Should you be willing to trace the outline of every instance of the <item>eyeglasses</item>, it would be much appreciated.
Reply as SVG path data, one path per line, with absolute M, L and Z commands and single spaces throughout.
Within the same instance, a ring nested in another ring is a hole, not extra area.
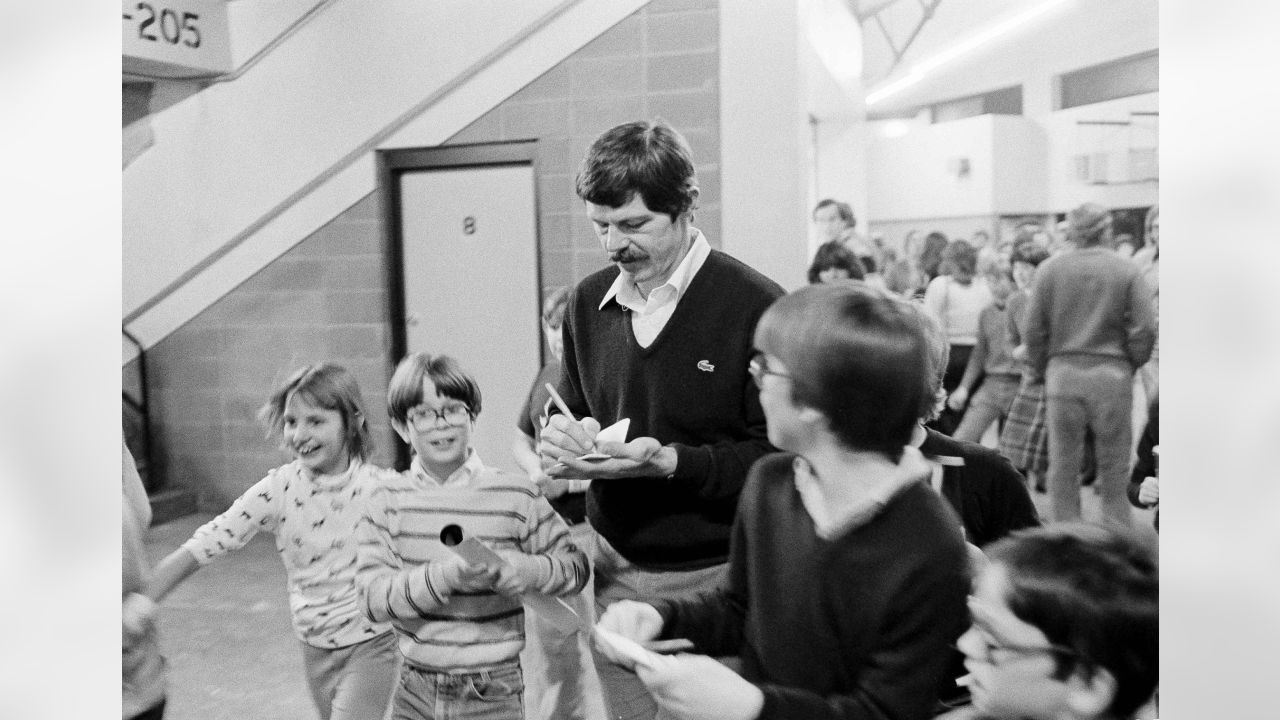
M 980 646 L 975 653 L 966 652 L 960 648 L 962 653 L 975 660 L 987 664 L 998 665 L 1003 664 L 996 658 L 1012 655 L 1026 655 L 1049 654 L 1058 658 L 1077 659 L 1081 657 L 1077 650 L 1057 644 L 1039 645 L 1006 644 L 995 642 L 987 631 L 978 624 L 973 624 L 965 634 L 976 638 Z M 968 600 L 971 617 L 982 613 L 973 612 L 980 603 L 971 596 Z
M 422 405 L 410 409 L 407 414 L 408 420 L 416 430 L 423 431 L 430 429 L 436 425 L 438 420 L 443 420 L 447 426 L 461 425 L 471 418 L 471 412 L 468 406 L 462 403 L 451 403 L 438 410 Z
M 1079 654 L 1073 649 L 1058 645 L 1034 646 L 1011 644 L 997 644 L 987 637 L 985 633 L 977 632 L 981 649 L 979 653 L 973 654 L 965 652 L 957 646 L 963 654 L 979 662 L 994 665 L 1000 665 L 1004 663 L 997 658 L 1007 658 L 1011 655 L 1019 655 L 1023 656 L 1041 654 L 1048 654 L 1060 658 L 1078 658 Z
M 784 378 L 789 378 L 792 376 L 769 369 L 766 358 L 764 353 L 757 351 L 750 359 L 748 365 L 748 370 L 755 383 L 758 388 L 762 388 L 763 377 L 766 375 L 773 375 Z

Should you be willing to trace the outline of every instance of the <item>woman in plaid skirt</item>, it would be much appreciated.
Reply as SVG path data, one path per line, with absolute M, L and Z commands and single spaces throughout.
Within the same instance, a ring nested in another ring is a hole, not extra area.
M 1033 484 L 1037 492 L 1045 492 L 1044 478 L 1048 463 L 1048 439 L 1043 381 L 1030 381 L 1032 373 L 1024 371 L 1022 383 L 1013 401 L 999 441 L 999 452 Z M 1026 324 L 1026 312 L 1030 289 L 1033 284 L 1036 268 L 1050 256 L 1046 249 L 1034 241 L 1025 241 L 1014 247 L 1011 259 L 1013 272 L 1018 291 L 1008 299 L 1008 336 L 1014 358 L 1021 361 L 1026 357 L 1026 349 L 1022 339 Z

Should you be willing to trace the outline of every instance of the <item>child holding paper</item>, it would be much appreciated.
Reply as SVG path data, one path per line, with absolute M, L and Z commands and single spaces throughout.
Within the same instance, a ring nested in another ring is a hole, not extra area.
M 394 702 L 393 718 L 523 718 L 523 681 L 518 655 L 524 644 L 523 592 L 569 596 L 581 590 L 590 575 L 587 559 L 571 542 L 568 528 L 528 478 L 485 466 L 472 447 L 472 434 L 481 406 L 480 390 L 474 380 L 451 357 L 414 353 L 402 360 L 391 379 L 387 405 L 396 432 L 414 448 L 412 467 L 394 480 L 368 490 L 364 521 L 358 529 L 360 603 L 370 620 L 392 622 L 405 660 Z M 472 565 L 447 548 L 440 534 L 448 526 L 459 526 L 466 537 L 479 539 L 505 561 L 500 565 Z
M 741 660 L 741 676 L 706 655 L 663 656 L 642 652 L 599 631 L 597 641 L 603 655 L 634 670 L 662 710 L 674 717 L 726 720 L 928 718 L 944 690 L 954 690 L 951 646 L 966 625 L 967 556 L 957 517 L 927 483 L 932 471 L 919 451 L 910 446 L 930 370 L 926 340 L 915 310 L 905 302 L 856 283 L 809 285 L 776 301 L 763 315 L 753 337 L 758 351 L 749 365 L 767 421 L 769 442 L 786 452 L 763 456 L 750 469 L 733 529 L 727 585 L 693 600 L 618 601 L 603 614 L 598 627 L 640 644 L 655 638 L 686 638 L 707 655 L 737 654 Z

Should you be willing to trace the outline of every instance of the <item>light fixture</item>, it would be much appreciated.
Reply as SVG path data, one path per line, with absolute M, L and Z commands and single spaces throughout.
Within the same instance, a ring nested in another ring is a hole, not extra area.
M 1069 0 L 1047 0 L 1026 11 L 993 24 L 973 35 L 913 65 L 904 76 L 881 86 L 868 93 L 865 101 L 868 106 L 875 104 L 917 83 L 927 75 L 942 66 L 1024 25 Z

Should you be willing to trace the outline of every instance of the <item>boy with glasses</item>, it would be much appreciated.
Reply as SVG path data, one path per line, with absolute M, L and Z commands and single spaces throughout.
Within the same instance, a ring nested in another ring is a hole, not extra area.
M 1158 564 L 1153 550 L 1125 528 L 1074 523 L 1020 531 L 986 549 L 991 563 L 978 575 L 969 603 L 973 624 L 957 643 L 964 654 L 972 705 L 947 714 L 947 719 L 988 718 L 995 720 L 1128 720 L 1150 699 L 1158 683 Z
M 704 655 L 648 656 L 630 664 L 662 709 L 672 717 L 726 720 L 930 718 L 943 691 L 954 688 L 951 645 L 967 624 L 964 599 L 969 584 L 966 553 L 958 519 L 927 483 L 931 470 L 918 450 L 909 446 L 930 369 L 923 329 L 910 305 L 855 282 L 810 285 L 776 301 L 764 314 L 754 334 L 755 356 L 748 367 L 759 389 L 770 443 L 786 452 L 763 456 L 750 469 L 733 529 L 727 585 L 695 599 L 617 602 L 603 614 L 599 626 L 641 643 L 657 638 L 688 638 L 700 654 L 740 656 L 741 675 Z
M 411 468 L 391 481 L 363 489 L 365 521 L 358 527 L 360 603 L 371 621 L 391 621 L 400 639 L 399 646 L 405 660 L 393 705 L 395 718 L 523 718 L 523 679 L 518 657 L 525 640 L 521 594 L 571 595 L 580 591 L 590 575 L 586 556 L 571 543 L 568 527 L 528 478 L 484 465 L 472 446 L 472 432 L 482 405 L 476 381 L 450 357 L 413 353 L 399 363 L 388 390 L 388 409 L 395 431 L 414 448 Z M 480 539 L 505 561 L 497 566 L 471 565 L 445 545 L 449 534 Z

